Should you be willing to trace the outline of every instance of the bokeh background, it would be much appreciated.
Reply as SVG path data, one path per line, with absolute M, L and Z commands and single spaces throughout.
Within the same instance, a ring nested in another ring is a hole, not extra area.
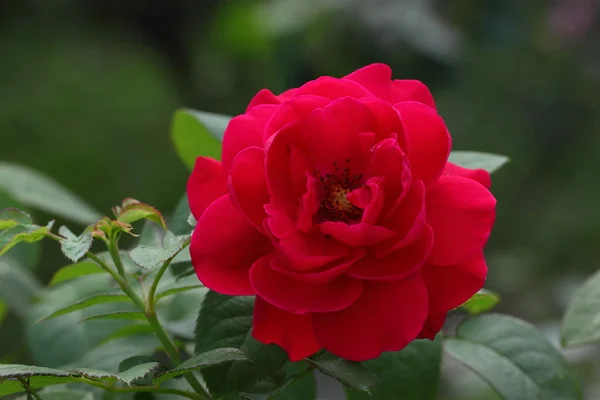
M 500 310 L 538 324 L 556 342 L 558 321 L 576 286 L 599 267 L 600 212 L 598 208 L 600 160 L 600 3 L 595 0 L 261 0 L 158 0 L 148 1 L 4 0 L 0 4 L 0 160 L 26 164 L 52 176 L 104 213 L 126 196 L 137 198 L 164 210 L 172 210 L 183 193 L 187 172 L 172 150 L 169 135 L 172 113 L 181 106 L 228 114 L 241 113 L 253 94 L 265 86 L 276 93 L 322 75 L 341 76 L 374 61 L 391 65 L 396 78 L 419 79 L 429 86 L 454 139 L 454 148 L 506 154 L 513 160 L 493 177 L 493 190 L 498 200 L 497 224 L 487 249 L 490 271 L 487 286 L 502 295 Z M 16 310 L 12 310 L 0 328 L 0 357 L 15 363 L 30 361 Z M 600 399 L 598 353 L 587 349 L 566 354 L 586 386 L 587 399 Z M 441 389 L 441 399 L 487 399 L 478 382 L 466 373 L 447 381 Z M 65 262 L 53 244 L 47 244 L 40 262 L 32 263 L 32 271 L 44 282 Z

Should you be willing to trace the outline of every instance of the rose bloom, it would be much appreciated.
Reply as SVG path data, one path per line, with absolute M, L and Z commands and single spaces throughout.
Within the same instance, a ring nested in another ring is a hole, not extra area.
M 384 351 L 399 351 L 416 338 L 433 338 L 442 327 L 448 311 L 461 305 L 483 286 L 488 269 L 482 252 L 495 218 L 495 199 L 489 191 L 490 177 L 486 171 L 466 169 L 448 162 L 452 140 L 427 87 L 415 80 L 392 80 L 389 66 L 374 63 L 343 78 L 322 77 L 278 95 L 263 89 L 252 99 L 245 113 L 232 119 L 223 135 L 222 162 L 199 156 L 187 186 L 190 208 L 197 221 L 192 237 L 190 251 L 197 276 L 210 290 L 229 295 L 255 295 L 252 336 L 264 344 L 274 343 L 284 348 L 293 362 L 324 349 L 346 359 L 359 361 L 378 357 Z

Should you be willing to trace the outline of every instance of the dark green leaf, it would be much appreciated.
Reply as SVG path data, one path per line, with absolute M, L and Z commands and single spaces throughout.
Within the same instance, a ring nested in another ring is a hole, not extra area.
M 116 312 L 106 313 L 95 315 L 90 316 L 85 318 L 81 320 L 81 322 L 88 321 L 98 320 L 103 319 L 125 319 L 132 320 L 145 321 L 146 319 L 144 313 L 139 311 L 118 311 Z
M 93 239 L 91 232 L 84 232 L 79 236 L 74 235 L 67 227 L 61 226 L 57 232 L 66 239 L 60 241 L 62 253 L 74 263 L 83 258 L 90 248 L 91 248 Z
M 242 351 L 236 348 L 220 348 L 200 354 L 194 356 L 174 369 L 165 372 L 159 375 L 155 378 L 154 383 L 159 385 L 163 382 L 191 371 L 234 361 L 243 362 L 249 361 Z
M 274 390 L 267 393 L 240 393 L 242 397 L 249 400 L 269 400 L 273 399 L 282 400 L 308 400 L 316 398 L 316 381 L 313 367 L 303 360 L 302 362 L 287 363 L 285 367 L 286 373 L 286 381 Z
M 61 384 L 74 381 L 73 375 L 68 372 L 55 369 L 41 367 L 21 365 L 12 365 L 0 364 L 0 396 L 16 393 L 25 391 L 18 379 L 23 378 L 28 380 L 31 388 L 36 389 L 47 386 Z
M 122 382 L 129 385 L 136 381 L 145 379 L 153 374 L 162 367 L 160 364 L 155 362 L 150 362 L 135 366 L 121 373 L 110 373 L 110 372 L 84 368 L 76 369 L 73 371 L 88 379 L 95 380 L 100 380 L 109 385 L 112 385 L 118 381 Z
M 169 226 L 171 231 L 176 235 L 188 235 L 192 232 L 192 227 L 188 224 L 187 219 L 190 214 L 190 210 L 187 197 L 187 194 L 184 194 L 178 203 L 174 211 L 172 216 L 169 221 Z
M 156 223 L 165 230 L 167 230 L 166 222 L 160 212 L 152 206 L 142 203 L 132 199 L 126 199 L 127 203 L 124 202 L 124 207 L 121 209 L 117 218 L 118 221 L 131 224 L 142 219 L 146 219 Z
M 371 372 L 366 369 L 361 363 L 345 360 L 331 354 L 327 353 L 314 360 L 308 361 L 322 372 L 334 378 L 342 383 L 347 387 L 358 390 L 368 392 L 374 389 L 378 382 L 378 378 Z
M 493 292 L 486 289 L 481 289 L 466 302 L 462 305 L 460 307 L 465 309 L 470 315 L 477 315 L 491 310 L 498 304 L 500 300 L 500 296 L 496 293 Z
M 93 262 L 83 261 L 78 263 L 66 266 L 57 271 L 48 285 L 53 286 L 63 282 L 66 282 L 86 275 L 103 273 L 106 271 Z
M 151 326 L 146 324 L 136 323 L 134 324 L 125 326 L 111 333 L 109 336 L 102 340 L 102 343 L 105 343 L 121 338 L 143 334 L 153 333 L 154 332 Z
M 126 294 L 105 293 L 103 294 L 97 294 L 87 298 L 68 305 L 61 308 L 55 311 L 51 314 L 45 317 L 41 318 L 38 322 L 40 322 L 71 313 L 80 310 L 96 305 L 101 304 L 112 302 L 129 302 L 130 298 Z
M 201 156 L 210 157 L 216 159 L 220 159 L 221 149 L 221 142 L 224 131 L 231 118 L 228 116 L 186 109 L 180 109 L 175 113 L 171 129 L 171 135 L 176 151 L 180 158 L 188 168 L 193 169 L 196 157 Z
M 16 208 L 8 208 L 0 210 L 0 230 L 7 229 L 19 225 L 29 225 L 33 223 L 31 216 L 27 213 L 23 211 Z
M 87 392 L 82 390 L 70 389 L 61 389 L 59 390 L 51 390 L 53 391 L 45 390 L 39 394 L 42 400 L 94 400 L 94 396 L 93 393 Z M 21 396 L 14 400 L 29 400 L 26 396 Z
M 592 342 L 600 340 L 600 269 L 590 277 L 583 285 L 579 287 L 567 309 L 564 318 L 561 329 L 561 341 L 564 346 L 578 345 Z
M 185 279 L 181 279 L 172 283 L 166 285 L 158 289 L 157 293 L 155 298 L 157 301 L 161 299 L 175 294 L 182 293 L 188 291 L 202 289 L 206 290 L 204 286 L 199 282 L 198 278 L 194 276 Z
M 0 187 L 22 204 L 45 211 L 52 215 L 59 216 L 72 221 L 84 224 L 91 224 L 102 217 L 99 213 L 61 185 L 37 171 L 20 165 L 0 161 Z
M 533 399 L 556 400 L 580 400 L 582 396 L 577 383 L 572 377 L 567 364 L 560 354 L 535 327 L 512 317 L 496 314 L 486 314 L 465 321 L 458 326 L 456 337 L 445 341 L 445 351 L 482 378 L 505 400 L 526 400 Z
M 14 246 L 20 242 L 33 243 L 42 240 L 45 236 L 45 234 L 51 230 L 52 223 L 48 224 L 50 225 L 42 227 L 37 225 L 17 225 L 0 232 L 0 256 L 4 254 Z
M 176 256 L 182 249 L 187 237 L 176 237 L 168 231 L 163 240 L 163 247 L 159 248 L 146 246 L 138 246 L 130 252 L 130 257 L 133 262 L 140 267 L 148 271 L 152 271 L 160 266 L 168 260 Z
M 364 367 L 376 375 L 380 382 L 370 394 L 347 390 L 348 400 L 389 399 L 397 398 L 404 400 L 435 400 L 440 376 L 440 368 L 442 349 L 442 340 L 438 339 L 434 341 L 424 340 L 416 340 L 399 352 L 388 352 L 373 360 L 363 362 Z
M 470 151 L 452 151 L 449 157 L 449 161 L 462 167 L 472 169 L 483 169 L 491 173 L 492 173 L 499 169 L 510 160 L 508 157 L 501 155 Z
M 231 297 L 209 291 L 203 301 L 196 327 L 196 353 L 200 354 L 215 349 L 229 347 L 240 349 L 252 362 L 235 361 L 224 365 L 206 368 L 202 373 L 208 387 L 213 394 L 218 397 L 240 392 L 255 392 L 252 387 L 261 380 L 277 378 L 282 384 L 286 379 L 282 369 L 287 359 L 287 354 L 279 347 L 275 345 L 265 345 L 252 338 L 251 334 L 254 297 L 242 296 Z

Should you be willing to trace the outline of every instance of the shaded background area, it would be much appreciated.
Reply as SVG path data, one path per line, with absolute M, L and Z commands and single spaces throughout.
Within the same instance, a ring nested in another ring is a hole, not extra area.
M 182 106 L 229 114 L 241 113 L 253 94 L 265 86 L 277 93 L 321 75 L 342 76 L 370 62 L 383 62 L 392 66 L 396 78 L 420 79 L 428 85 L 453 136 L 455 149 L 488 151 L 508 155 L 513 161 L 494 176 L 493 190 L 499 201 L 496 228 L 487 250 L 490 268 L 488 287 L 501 293 L 503 300 L 500 310 L 546 327 L 553 338 L 556 334 L 556 324 L 574 288 L 599 266 L 600 213 L 597 209 L 600 187 L 597 176 L 600 169 L 600 47 L 599 2 L 592 0 L 523 1 L 519 0 L 277 0 L 253 1 L 169 0 L 108 2 L 100 0 L 4 0 L 0 5 L 0 160 L 24 163 L 57 179 L 104 213 L 125 197 L 134 197 L 165 210 L 172 210 L 183 192 L 187 173 L 172 149 L 168 133 L 173 111 Z M 35 273 L 45 279 L 66 262 L 53 246 L 45 246 L 44 261 L 36 266 Z M 7 355 L 18 346 L 19 327 L 10 317 L 0 329 L 0 350 Z M 589 379 L 588 396 L 600 396 L 594 382 L 599 366 L 576 355 L 572 359 L 583 379 Z M 447 383 L 447 398 L 464 398 L 458 383 Z

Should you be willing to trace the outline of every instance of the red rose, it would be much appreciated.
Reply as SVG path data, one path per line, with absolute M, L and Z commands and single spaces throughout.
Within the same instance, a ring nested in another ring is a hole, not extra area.
M 292 361 L 300 360 L 323 348 L 348 360 L 374 359 L 383 352 L 400 350 L 417 337 L 432 337 L 441 329 L 446 312 L 462 304 L 482 287 L 488 270 L 482 252 L 495 219 L 495 199 L 489 191 L 490 177 L 486 171 L 465 169 L 447 162 L 452 140 L 426 86 L 414 80 L 391 80 L 391 70 L 387 65 L 373 64 L 340 79 L 325 76 L 277 96 L 266 90 L 259 91 L 243 114 L 232 119 L 225 131 L 221 162 L 199 156 L 188 184 L 189 203 L 197 222 L 191 241 L 191 257 L 199 279 L 210 289 L 229 295 L 256 295 L 252 335 L 259 341 L 283 346 Z

